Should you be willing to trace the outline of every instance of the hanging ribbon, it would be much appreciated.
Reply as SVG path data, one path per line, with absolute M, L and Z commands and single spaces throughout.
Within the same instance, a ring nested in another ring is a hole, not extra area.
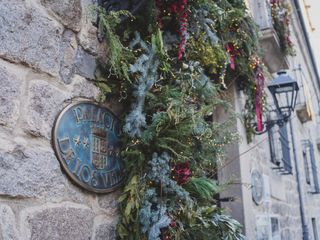
M 185 51 L 185 47 L 187 42 L 188 33 L 187 32 L 187 14 L 188 13 L 184 12 L 181 17 L 180 22 L 180 32 L 179 30 L 180 41 L 178 55 L 178 56 L 179 61 L 182 57 Z
M 260 132 L 263 130 L 262 118 L 263 108 L 263 94 L 265 79 L 261 67 L 257 64 L 255 68 L 256 89 L 255 98 L 256 119 L 257 123 L 257 131 Z
M 230 43 L 225 44 L 225 50 L 226 50 L 229 57 L 230 67 L 233 70 L 235 70 L 235 59 L 238 54 L 239 56 L 239 51 L 237 50 L 236 49 L 233 43 L 229 42 Z
M 180 26 L 179 33 L 180 41 L 178 51 L 178 60 L 180 60 L 183 56 L 184 53 L 188 35 L 187 30 L 187 19 L 188 15 L 186 11 L 187 0 L 178 0 L 178 1 L 175 6 L 177 7 L 174 9 L 179 16 Z
M 180 24 L 179 32 L 178 32 L 180 39 L 180 41 L 178 49 L 178 60 L 180 60 L 182 58 L 185 51 L 185 48 L 188 36 L 187 29 L 187 20 L 188 14 L 186 10 L 186 6 L 188 2 L 188 0 L 178 0 L 170 5 L 170 9 L 171 13 L 175 14 L 178 16 Z
M 178 61 L 182 58 L 185 51 L 185 49 L 188 37 L 187 26 L 187 22 L 188 14 L 186 8 L 186 6 L 188 2 L 188 0 L 177 0 L 169 4 L 164 3 L 164 0 L 156 0 L 156 6 L 158 10 L 157 22 L 161 30 L 163 27 L 163 17 L 165 16 L 165 12 L 176 15 L 180 25 L 178 30 L 178 34 L 180 38 L 180 42 L 178 48 Z

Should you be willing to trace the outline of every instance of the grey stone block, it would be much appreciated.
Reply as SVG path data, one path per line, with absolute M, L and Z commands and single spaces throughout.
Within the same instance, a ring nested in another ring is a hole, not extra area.
M 62 55 L 60 71 L 60 76 L 63 82 L 67 84 L 70 84 L 72 80 L 72 77 L 75 71 L 74 64 L 75 59 L 77 51 L 77 42 L 75 34 L 72 31 L 69 30 L 65 31 L 63 35 L 61 47 L 61 51 Z
M 0 239 L 3 240 L 17 240 L 18 238 L 18 233 L 16 227 L 16 223 L 14 214 L 11 208 L 7 205 L 1 205 L 0 203 Z
M 117 213 L 118 209 L 118 203 L 117 199 L 118 199 L 120 195 L 120 191 L 116 191 L 116 192 L 105 195 L 98 195 L 98 202 L 100 207 L 105 210 L 110 214 L 114 214 Z
M 65 190 L 65 179 L 61 172 L 59 164 L 52 151 L 44 150 L 36 147 L 32 148 L 24 149 L 22 147 L 16 149 L 12 152 L 0 153 L 0 195 L 5 195 L 13 197 L 19 196 L 20 197 L 40 197 L 49 199 L 62 197 Z
M 21 80 L 17 78 L 14 74 L 9 73 L 6 68 L 0 66 L 0 125 L 5 125 L 14 126 L 19 116 L 19 112 L 20 102 L 19 97 L 21 93 L 21 84 L 22 84 Z
M 0 57 L 15 62 L 21 62 L 27 65 L 50 74 L 55 75 L 59 72 L 60 60 L 59 48 L 61 39 L 62 27 L 46 16 L 37 8 L 27 5 L 25 0 L 12 0 L 10 3 L 4 0 L 0 0 Z
M 93 240 L 115 240 L 116 238 L 116 224 L 112 223 L 103 223 L 96 227 L 95 232 L 95 236 Z
M 46 8 L 50 9 L 61 23 L 67 28 L 77 32 L 80 30 L 81 26 L 82 8 L 81 4 L 81 0 L 67 0 L 69 1 L 61 0 L 41 0 L 41 2 Z
M 76 73 L 88 79 L 93 79 L 95 78 L 94 75 L 96 67 L 96 61 L 95 57 L 91 55 L 86 52 L 81 48 L 79 48 L 78 51 L 76 58 L 75 65 L 76 69 Z
M 25 234 L 27 238 L 25 239 L 38 240 L 89 240 L 92 234 L 94 219 L 94 214 L 92 210 L 86 206 L 69 203 L 62 203 L 64 204 L 51 205 L 27 209 L 22 214 L 22 220 L 27 226 L 27 230 Z
M 90 204 L 91 201 L 94 196 L 95 196 L 94 193 L 89 192 L 82 188 L 77 185 L 68 178 L 66 178 L 66 188 L 65 199 L 72 202 L 80 204 Z
M 43 136 L 49 139 L 51 134 L 52 126 L 53 128 L 54 121 L 60 110 L 62 110 L 64 106 L 63 102 L 68 98 L 68 94 L 64 92 L 44 81 L 40 80 L 32 81 L 29 91 L 30 95 L 28 100 L 27 113 L 25 117 L 25 123 L 23 127 L 25 131 L 35 136 Z
M 93 55 L 98 55 L 99 49 L 100 44 L 97 38 L 97 28 L 92 25 L 91 23 L 86 23 L 88 24 L 85 24 L 77 36 L 79 42 L 83 49 Z
M 89 81 L 82 77 L 76 74 L 72 80 L 72 86 L 73 88 L 72 93 L 72 97 L 78 97 L 91 98 L 95 98 L 99 95 L 100 91 L 94 84 L 92 81 Z

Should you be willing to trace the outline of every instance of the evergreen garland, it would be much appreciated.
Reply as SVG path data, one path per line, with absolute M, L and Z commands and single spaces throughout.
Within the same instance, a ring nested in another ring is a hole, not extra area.
M 296 54 L 293 42 L 292 43 L 291 36 L 290 27 L 291 9 L 290 4 L 285 0 L 270 0 L 273 24 L 278 36 L 280 41 L 280 45 L 283 53 L 290 56 L 295 56 Z
M 102 8 L 96 8 L 98 13 L 98 17 L 100 21 L 99 25 L 101 29 L 104 34 L 105 39 L 108 44 L 107 58 L 108 62 L 107 64 L 110 65 L 110 73 L 114 74 L 118 77 L 130 80 L 129 74 L 129 66 L 134 56 L 129 50 L 128 48 L 124 47 L 119 37 L 115 32 L 116 27 L 118 26 L 121 21 L 121 17 L 124 16 L 130 17 L 131 16 L 130 12 L 122 10 L 117 12 L 110 12 L 107 16 Z
M 105 34 L 108 56 L 97 71 L 98 84 L 102 84 L 106 98 L 117 97 L 126 107 L 123 126 L 123 143 L 122 156 L 124 160 L 127 179 L 120 201 L 121 218 L 118 227 L 118 239 L 138 240 L 171 239 L 244 239 L 240 224 L 224 214 L 222 209 L 217 206 L 216 194 L 223 190 L 222 184 L 215 178 L 217 170 L 225 158 L 224 153 L 225 147 L 238 139 L 237 133 L 231 130 L 236 121 L 230 105 L 223 97 L 225 89 L 235 81 L 247 96 L 246 113 L 246 122 L 249 130 L 256 113 L 255 102 L 260 104 L 263 96 L 261 84 L 256 78 L 259 62 L 258 53 L 258 38 L 256 26 L 248 14 L 243 0 L 154 0 L 149 3 L 148 20 L 136 15 L 120 25 L 126 29 L 124 33 L 117 34 L 117 26 L 121 21 L 121 15 L 131 16 L 125 11 L 105 13 L 99 8 L 99 14 Z M 213 117 L 217 109 L 226 111 L 229 117 L 223 122 L 214 121 Z

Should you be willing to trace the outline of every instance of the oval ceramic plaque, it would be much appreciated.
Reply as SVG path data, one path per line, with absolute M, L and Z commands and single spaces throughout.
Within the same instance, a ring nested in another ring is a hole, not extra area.
M 99 193 L 104 193 L 112 191 L 121 185 L 124 176 L 122 162 L 120 157 L 119 128 L 119 122 L 116 116 L 106 108 L 102 107 L 95 103 L 90 101 L 82 101 L 69 105 L 61 112 L 56 121 L 53 132 L 53 146 L 57 156 L 64 169 L 71 178 L 76 183 L 87 190 Z
M 263 180 L 262 176 L 259 171 L 255 170 L 253 170 L 251 174 L 251 178 L 252 192 L 252 196 L 253 200 L 257 205 L 261 204 L 263 197 L 264 190 L 263 187 Z

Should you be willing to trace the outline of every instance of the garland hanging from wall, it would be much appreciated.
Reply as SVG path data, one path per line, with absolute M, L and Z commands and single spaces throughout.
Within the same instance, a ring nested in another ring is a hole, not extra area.
M 226 187 L 216 180 L 217 170 L 224 158 L 224 150 L 227 145 L 238 139 L 238 134 L 230 130 L 235 123 L 235 116 L 229 103 L 223 99 L 224 91 L 234 83 L 247 95 L 245 119 L 249 130 L 250 123 L 256 119 L 259 129 L 263 107 L 263 88 L 264 80 L 258 56 L 258 43 L 256 26 L 248 14 L 243 0 L 156 0 L 147 2 L 143 12 L 133 17 L 129 11 L 106 12 L 101 8 L 97 9 L 100 22 L 100 27 L 104 34 L 107 48 L 107 56 L 101 62 L 96 75 L 97 84 L 104 94 L 104 99 L 117 98 L 126 108 L 123 125 L 123 143 L 122 156 L 124 160 L 127 178 L 120 202 L 121 217 L 118 227 L 118 239 L 146 239 L 151 240 L 162 239 L 244 239 L 240 224 L 226 215 L 218 205 L 217 194 Z M 224 121 L 214 121 L 214 111 L 224 109 L 230 116 Z
M 292 56 L 295 56 L 296 52 L 295 53 L 294 45 L 291 39 L 290 24 L 291 12 L 291 8 L 289 3 L 285 0 L 270 0 L 272 17 L 274 28 L 276 31 L 280 41 L 281 48 L 284 54 Z

